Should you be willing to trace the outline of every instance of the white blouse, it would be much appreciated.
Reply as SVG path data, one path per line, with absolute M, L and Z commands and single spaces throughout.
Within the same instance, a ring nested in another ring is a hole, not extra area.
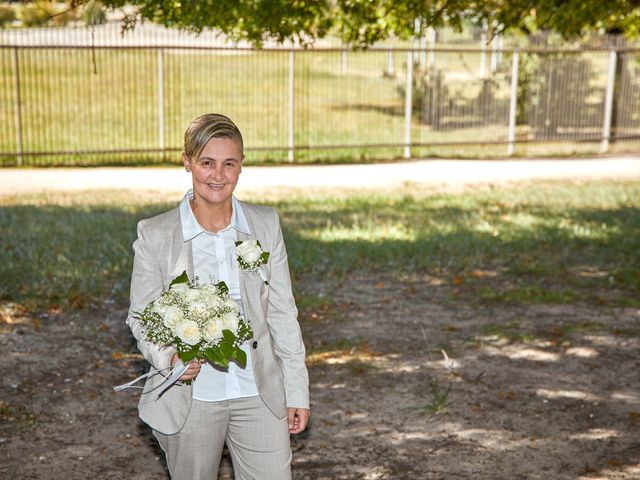
M 195 275 L 198 279 L 200 284 L 213 283 L 224 281 L 229 288 L 229 294 L 240 306 L 242 312 L 240 285 L 240 272 L 235 252 L 236 230 L 246 234 L 251 234 L 241 206 L 234 196 L 232 199 L 232 215 L 230 225 L 215 234 L 205 230 L 197 221 L 192 211 L 189 200 L 193 198 L 193 191 L 189 190 L 185 195 L 179 207 L 184 241 L 191 240 Z M 231 361 L 227 370 L 222 369 L 207 362 L 202 367 L 193 385 L 193 398 L 202 401 L 212 402 L 259 395 L 252 368 L 250 344 L 246 341 L 241 347 L 247 355 L 247 363 L 244 369 Z

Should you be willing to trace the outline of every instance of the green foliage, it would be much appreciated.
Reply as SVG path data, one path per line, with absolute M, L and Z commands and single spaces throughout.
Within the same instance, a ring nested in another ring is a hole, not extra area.
M 65 6 L 58 9 L 58 11 L 54 14 L 50 20 L 50 23 L 54 26 L 58 27 L 65 26 L 71 22 L 77 21 L 77 12 L 73 9 L 72 9 Z
M 198 345 L 192 346 L 187 344 L 183 342 L 176 342 L 178 353 L 179 358 L 185 363 L 187 363 L 196 358 L 199 354 L 200 350 Z
M 188 284 L 189 280 L 188 275 L 186 271 L 183 271 L 180 275 L 173 279 L 169 286 L 172 286 L 178 284 Z
M 101 1 L 95 0 L 89 0 L 83 7 L 81 12 L 80 17 L 86 25 L 90 26 L 103 24 L 107 22 L 106 15 L 106 11 Z
M 579 0 L 494 0 L 479 2 L 472 0 L 460 0 L 416 2 L 412 0 L 298 0 L 294 1 L 276 0 L 229 0 L 223 1 L 201 0 L 174 1 L 154 0 L 105 0 L 107 7 L 122 7 L 126 4 L 134 5 L 136 12 L 126 19 L 127 25 L 134 25 L 137 17 L 157 22 L 167 26 L 199 31 L 208 28 L 216 28 L 235 40 L 247 40 L 258 45 L 269 38 L 279 41 L 293 40 L 306 44 L 335 31 L 347 44 L 365 46 L 392 37 L 408 39 L 414 35 L 416 19 L 423 25 L 437 28 L 446 25 L 458 29 L 469 22 L 479 25 L 485 23 L 497 30 L 514 29 L 529 32 L 540 30 L 554 30 L 566 37 L 579 36 L 590 30 L 604 30 L 610 32 L 622 32 L 635 37 L 640 33 L 640 7 L 636 0 L 583 1 Z
M 0 401 L 0 420 L 4 425 L 8 425 L 12 424 L 16 425 L 19 430 L 30 430 L 37 426 L 38 422 L 38 416 L 23 404 L 12 404 L 4 401 Z
M 436 69 L 419 68 L 419 64 L 415 64 L 413 71 L 412 110 L 413 114 L 418 117 L 422 124 L 431 125 L 435 128 L 440 128 L 445 107 L 449 100 L 449 89 L 444 79 L 444 74 L 442 70 Z M 398 91 L 404 99 L 406 95 L 406 89 L 404 85 L 398 85 Z
M 622 138 L 634 135 L 637 135 L 637 131 L 640 127 L 640 95 L 629 95 L 629 92 L 636 91 L 640 91 L 640 54 L 637 52 L 621 52 L 618 56 L 616 76 L 616 85 L 614 91 L 614 104 L 612 124 L 613 128 L 613 134 L 615 138 Z
M 228 365 L 228 361 L 216 350 L 212 348 L 209 348 L 204 351 L 205 355 L 210 362 L 215 365 L 221 366 L 222 368 L 226 368 Z
M 536 54 L 528 54 L 531 60 L 526 64 L 521 77 L 523 84 L 521 91 L 526 107 L 521 104 L 523 120 L 533 128 L 538 139 L 556 138 L 560 128 L 575 130 L 599 123 L 602 113 L 601 103 L 591 101 L 592 97 L 598 98 L 598 89 L 591 84 L 595 74 L 591 60 L 572 54 L 563 54 L 547 55 L 542 62 Z M 552 108 L 556 105 L 563 105 L 562 109 Z
M 241 348 L 237 347 L 236 347 L 234 351 L 233 358 L 234 356 L 235 361 L 241 368 L 245 368 L 247 362 L 247 358 L 246 354 Z
M 35 3 L 33 4 L 28 4 L 23 6 L 20 11 L 20 18 L 24 27 L 40 27 L 45 25 L 48 23 L 54 12 L 54 8 L 51 4 L 45 3 Z
M 447 411 L 447 407 L 449 400 L 449 395 L 452 386 L 450 382 L 448 383 L 446 387 L 442 387 L 437 379 L 433 378 L 430 383 L 429 399 L 423 408 L 424 413 L 431 416 L 445 413 Z
M 11 5 L 0 5 L 0 28 L 4 28 L 7 25 L 14 21 L 17 17 L 15 10 Z
M 77 19 L 75 6 L 60 3 L 48 2 L 36 2 L 19 5 L 5 4 L 0 4 L 0 28 L 3 28 L 15 20 L 19 20 L 18 26 L 27 27 L 40 27 L 52 25 L 58 27 L 67 25 L 68 23 Z
M 248 40 L 258 46 L 269 37 L 280 42 L 293 39 L 305 44 L 311 39 L 324 37 L 331 23 L 329 2 L 325 0 L 287 1 L 283 0 L 233 1 L 202 1 L 192 0 L 181 2 L 176 1 L 142 0 L 127 1 L 119 0 L 109 0 L 104 2 L 107 7 L 122 7 L 130 4 L 137 9 L 136 14 L 125 19 L 126 23 L 131 26 L 135 25 L 136 16 L 162 24 L 168 27 L 185 29 L 199 32 L 206 28 L 215 28 L 234 40 Z

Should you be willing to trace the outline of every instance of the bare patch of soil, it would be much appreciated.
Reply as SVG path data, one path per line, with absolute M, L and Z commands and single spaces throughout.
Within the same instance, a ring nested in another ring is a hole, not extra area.
M 640 310 L 587 305 L 485 305 L 453 300 L 453 289 L 424 276 L 399 282 L 384 278 L 351 277 L 329 292 L 317 283 L 302 289 L 319 300 L 302 309 L 301 322 L 308 349 L 312 400 L 312 422 L 308 431 L 293 439 L 295 479 L 333 479 L 640 479 Z M 0 478 L 49 479 L 167 479 L 162 455 L 146 427 L 137 420 L 137 391 L 114 393 L 111 387 L 138 376 L 145 368 L 131 341 L 122 306 L 91 313 L 48 314 L 33 318 L 7 305 L 0 315 L 0 367 L 4 375 L 0 383 Z M 231 478 L 231 466 L 227 457 L 219 479 Z

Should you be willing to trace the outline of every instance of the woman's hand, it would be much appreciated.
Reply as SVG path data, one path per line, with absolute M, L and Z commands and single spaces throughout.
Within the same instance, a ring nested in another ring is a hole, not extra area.
M 181 381 L 186 381 L 195 379 L 199 373 L 204 360 L 193 360 L 189 363 L 188 368 L 185 372 L 179 379 Z M 171 365 L 172 367 L 178 362 L 179 358 L 176 352 L 171 359 Z
M 310 414 L 310 410 L 305 408 L 296 408 L 288 407 L 288 423 L 289 433 L 294 434 L 300 433 L 306 429 L 308 421 Z

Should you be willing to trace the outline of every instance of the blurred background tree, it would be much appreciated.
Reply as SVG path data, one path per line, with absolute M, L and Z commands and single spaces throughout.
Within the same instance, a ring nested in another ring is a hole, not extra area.
M 236 40 L 247 40 L 257 45 L 268 39 L 280 41 L 291 40 L 306 44 L 334 32 L 346 43 L 355 46 L 366 46 L 390 37 L 405 39 L 413 36 L 417 22 L 424 27 L 438 28 L 445 26 L 461 29 L 465 22 L 487 25 L 491 33 L 501 33 L 508 30 L 517 30 L 528 34 L 541 30 L 553 30 L 568 38 L 582 35 L 592 31 L 611 33 L 623 33 L 630 37 L 637 37 L 640 33 L 640 0 L 489 0 L 480 2 L 472 0 L 285 0 L 104 0 L 104 6 L 113 8 L 134 7 L 128 16 L 128 25 L 134 25 L 138 19 L 146 19 L 168 26 L 200 31 L 206 28 L 214 28 Z M 89 3 L 82 0 L 73 0 L 70 6 L 75 7 Z

